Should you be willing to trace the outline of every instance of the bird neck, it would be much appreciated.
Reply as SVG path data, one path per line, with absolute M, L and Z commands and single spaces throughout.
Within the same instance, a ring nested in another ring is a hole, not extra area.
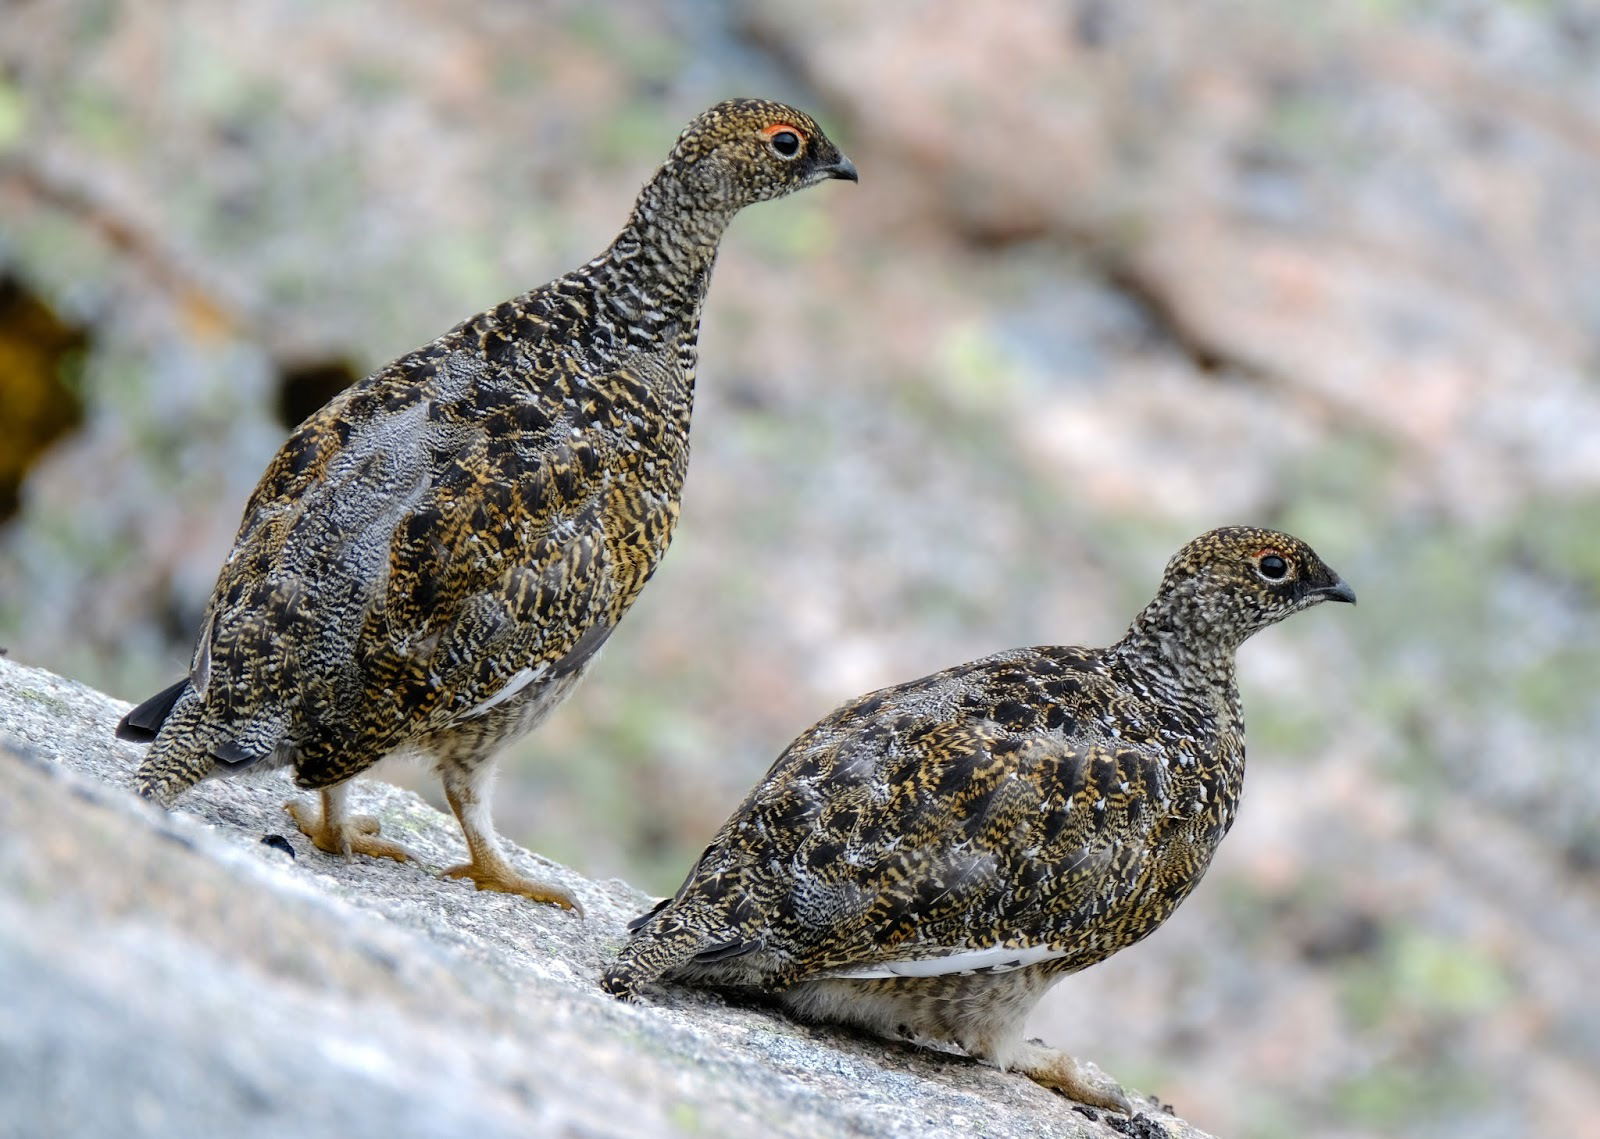
M 667 340 L 693 340 L 721 238 L 736 210 L 700 203 L 670 164 L 661 168 L 640 192 L 627 224 L 605 252 L 590 265 L 597 293 L 611 320 L 626 333 L 626 342 L 642 349 Z
M 1174 689 L 1207 694 L 1221 709 L 1237 706 L 1236 654 L 1243 637 L 1229 625 L 1218 623 L 1185 593 L 1158 597 L 1135 617 L 1126 634 L 1109 651 L 1110 655 L 1139 670 L 1156 674 Z

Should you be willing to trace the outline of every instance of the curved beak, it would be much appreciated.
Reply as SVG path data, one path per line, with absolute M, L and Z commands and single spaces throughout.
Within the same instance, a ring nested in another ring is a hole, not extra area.
M 834 163 L 817 168 L 819 172 L 830 178 L 850 181 L 854 183 L 859 182 L 858 172 L 852 161 L 841 153 Z
M 1309 592 L 1324 600 L 1356 604 L 1357 598 L 1353 588 L 1341 579 L 1336 578 L 1332 584 L 1315 588 Z

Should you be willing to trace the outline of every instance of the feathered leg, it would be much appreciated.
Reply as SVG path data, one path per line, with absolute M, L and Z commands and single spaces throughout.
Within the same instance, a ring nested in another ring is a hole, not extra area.
M 205 721 L 201 701 L 186 691 L 166 716 L 148 753 L 134 775 L 133 786 L 138 794 L 167 808 L 184 792 L 213 773 L 217 764 L 211 753 L 211 734 Z
M 1071 1055 L 1024 1037 L 1026 1016 L 1050 983 L 1048 974 L 1021 970 L 991 975 L 951 975 L 920 979 L 902 978 L 883 980 L 815 979 L 781 990 L 779 1000 L 804 1021 L 850 1024 L 885 1036 L 909 1039 L 917 1043 L 954 1041 L 974 1058 L 1023 1075 L 1078 1102 L 1131 1115 L 1132 1106 L 1124 1090 L 1108 1079 L 1092 1077 Z
M 521 895 L 537 902 L 554 904 L 573 911 L 582 917 L 582 908 L 572 895 L 558 886 L 524 876 L 514 869 L 501 849 L 491 818 L 492 757 L 473 756 L 465 759 L 447 758 L 440 761 L 439 770 L 447 799 L 461 827 L 469 852 L 469 861 L 444 871 L 444 877 L 471 879 L 480 890 L 491 890 Z
M 349 785 L 349 780 L 321 790 L 321 812 L 315 812 L 301 801 L 291 800 L 283 805 L 301 831 L 309 837 L 317 848 L 325 852 L 349 857 L 353 854 L 392 858 L 398 861 L 413 860 L 410 852 L 399 844 L 379 837 L 379 821 L 370 815 L 347 816 L 345 811 Z
M 637 935 L 624 946 L 618 958 L 605 972 L 600 983 L 602 989 L 613 996 L 626 1001 L 635 1000 L 642 989 L 667 973 L 689 962 L 706 948 L 709 939 L 702 933 L 680 927 L 664 932 L 645 931 Z

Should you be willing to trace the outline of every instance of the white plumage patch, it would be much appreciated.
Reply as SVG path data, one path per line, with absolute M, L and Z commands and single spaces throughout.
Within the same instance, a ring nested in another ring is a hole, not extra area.
M 515 696 L 543 674 L 548 668 L 548 664 L 541 663 L 537 668 L 524 668 L 517 671 L 501 689 L 463 714 L 463 718 L 471 718 L 484 714 L 493 708 Z
M 928 977 L 982 973 L 1003 973 L 1064 956 L 1068 951 L 1044 945 L 1024 947 L 1012 947 L 996 945 L 979 949 L 961 950 L 918 959 L 877 963 L 831 972 L 827 976 L 843 979 L 884 979 L 896 977 Z

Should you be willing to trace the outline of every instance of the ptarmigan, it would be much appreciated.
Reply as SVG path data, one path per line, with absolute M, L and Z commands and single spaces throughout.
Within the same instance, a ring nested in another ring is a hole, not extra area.
M 1244 769 L 1244 727 L 1235 676 L 1235 651 L 1252 633 L 1322 601 L 1355 601 L 1352 590 L 1301 540 L 1272 530 L 1228 527 L 1193 540 L 1169 562 L 1156 596 L 1117 643 L 1105 649 L 1038 647 L 1008 651 L 865 696 L 839 709 L 796 739 L 718 833 L 676 894 L 633 923 L 634 934 L 601 983 L 612 994 L 629 999 L 656 978 L 769 992 L 803 1019 L 841 1021 L 885 1034 L 958 1044 L 971 1054 L 1092 1104 L 1128 1110 L 1122 1090 L 1092 1083 L 1069 1055 L 1021 1038 L 1025 1016 L 1053 983 L 1150 934 L 1193 891 L 1234 818 Z
M 320 812 L 296 801 L 287 805 L 302 830 L 324 851 L 407 859 L 405 848 L 378 835 L 375 820 L 346 815 L 347 781 L 383 758 L 404 753 L 434 762 L 469 847 L 470 861 L 447 872 L 489 888 L 576 908 L 566 892 L 517 873 L 502 853 L 489 816 L 489 777 L 498 748 L 531 728 L 574 687 L 655 569 L 674 530 L 686 470 L 699 320 L 720 238 L 740 208 L 831 179 L 857 180 L 856 170 L 807 114 L 780 103 L 733 99 L 695 118 L 639 195 L 627 224 L 605 252 L 579 269 L 472 318 L 344 391 L 299 426 L 271 463 L 253 494 L 208 606 L 188 677 L 133 710 L 118 729 L 123 738 L 155 740 L 133 781 L 140 793 L 166 803 L 203 778 L 259 766 L 292 765 L 297 784 L 321 791 Z

